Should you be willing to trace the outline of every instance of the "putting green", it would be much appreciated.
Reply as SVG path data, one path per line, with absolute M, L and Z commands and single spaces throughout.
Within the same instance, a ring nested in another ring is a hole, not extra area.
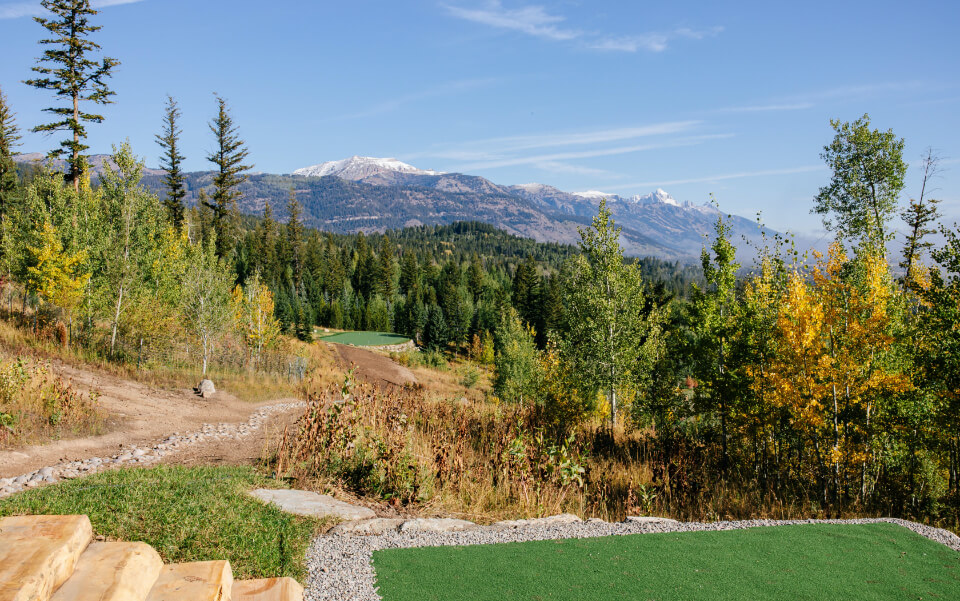
M 355 331 L 351 332 L 341 332 L 321 335 L 317 338 L 322 341 L 357 346 L 380 346 L 404 344 L 410 340 L 408 337 L 396 334 L 366 331 Z
M 902 527 L 889 523 L 858 525 L 799 525 L 726 531 L 650 534 L 489 545 L 382 550 L 372 554 L 379 592 L 384 601 L 499 601 L 530 600 L 599 601 L 784 600 L 845 600 L 960 599 L 960 554 Z

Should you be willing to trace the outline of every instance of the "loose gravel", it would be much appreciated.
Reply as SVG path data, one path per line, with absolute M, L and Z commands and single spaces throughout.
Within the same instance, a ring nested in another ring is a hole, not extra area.
M 948 531 L 903 520 L 882 518 L 878 519 L 775 521 L 769 520 L 754 520 L 705 523 L 695 522 L 650 522 L 644 523 L 592 521 L 557 525 L 516 527 L 488 526 L 466 531 L 445 533 L 425 532 L 407 533 L 391 532 L 378 536 L 353 536 L 323 535 L 316 538 L 307 553 L 309 575 L 304 597 L 305 601 L 337 600 L 342 601 L 379 601 L 371 559 L 373 550 L 435 546 L 471 545 L 558 539 L 599 537 L 601 536 L 654 533 L 730 530 L 785 525 L 820 523 L 843 524 L 894 523 L 909 529 L 960 552 L 960 537 Z
M 155 464 L 168 455 L 172 455 L 188 447 L 211 441 L 235 439 L 239 440 L 259 430 L 271 415 L 307 407 L 305 402 L 289 402 L 268 405 L 251 414 L 247 422 L 235 423 L 203 424 L 200 430 L 186 434 L 174 433 L 150 447 L 138 447 L 134 445 L 123 448 L 117 453 L 109 457 L 94 457 L 78 461 L 62 462 L 55 465 L 41 468 L 27 474 L 6 478 L 0 478 L 0 499 L 27 489 L 54 483 L 64 479 L 72 479 L 123 466 L 139 465 L 144 466 Z

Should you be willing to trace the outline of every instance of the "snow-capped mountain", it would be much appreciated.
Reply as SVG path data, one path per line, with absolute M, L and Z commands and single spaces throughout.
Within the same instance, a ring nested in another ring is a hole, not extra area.
M 441 175 L 442 172 L 430 170 L 422 170 L 393 158 L 383 158 L 354 156 L 343 160 L 325 162 L 315 165 L 295 170 L 292 175 L 317 177 L 328 176 L 336 176 L 344 179 L 357 181 L 368 177 L 385 173 L 397 173 L 417 175 Z

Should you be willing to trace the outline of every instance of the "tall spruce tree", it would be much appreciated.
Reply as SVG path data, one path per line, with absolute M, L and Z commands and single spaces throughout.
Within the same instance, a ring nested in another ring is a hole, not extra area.
M 182 131 L 178 125 L 178 121 L 181 115 L 178 105 L 174 98 L 168 95 L 167 102 L 164 112 L 162 133 L 155 136 L 163 151 L 160 161 L 161 168 L 166 171 L 164 182 L 167 189 L 166 196 L 163 201 L 169 219 L 174 226 L 179 229 L 183 223 L 184 215 L 184 209 L 183 200 L 186 194 L 184 183 L 184 176 L 181 165 L 185 158 L 179 151 L 179 139 Z
M 286 229 L 287 247 L 289 254 L 287 258 L 293 275 L 293 283 L 298 286 L 302 282 L 304 258 L 304 227 L 301 218 L 301 206 L 297 200 L 295 190 L 291 187 L 287 206 L 288 218 Z
M 927 189 L 932 180 L 940 171 L 939 163 L 941 158 L 929 147 L 922 160 L 923 174 L 920 193 L 918 198 L 910 200 L 909 207 L 900 215 L 909 228 L 903 254 L 904 259 L 899 265 L 906 271 L 903 282 L 904 288 L 909 286 L 913 276 L 912 270 L 915 263 L 923 252 L 932 246 L 932 242 L 923 239 L 936 231 L 931 225 L 940 218 L 938 207 L 940 200 L 927 197 Z
M 88 37 L 102 28 L 90 24 L 89 18 L 99 12 L 91 8 L 90 0 L 42 0 L 41 5 L 52 13 L 52 18 L 34 17 L 35 21 L 49 31 L 51 37 L 38 41 L 42 45 L 50 46 L 37 61 L 37 65 L 31 69 L 41 77 L 23 82 L 34 87 L 53 91 L 56 97 L 70 103 L 66 106 L 50 107 L 42 109 L 56 116 L 58 120 L 33 127 L 33 132 L 71 131 L 71 136 L 60 143 L 60 148 L 48 153 L 51 158 L 67 155 L 68 170 L 67 177 L 73 183 L 75 190 L 79 190 L 79 178 L 85 167 L 83 153 L 89 147 L 82 142 L 87 135 L 84 123 L 100 123 L 105 118 L 101 115 L 82 111 L 80 103 L 109 104 L 114 93 L 105 82 L 119 62 L 115 59 L 103 56 L 98 62 L 90 56 L 102 48 Z
M 8 104 L 6 96 L 0 88 L 0 221 L 4 218 L 8 211 L 11 198 L 17 187 L 17 172 L 15 163 L 13 159 L 13 148 L 19 144 L 20 137 L 14 114 Z
M 213 227 L 216 233 L 216 253 L 218 257 L 224 257 L 232 250 L 234 242 L 233 215 L 236 202 L 241 196 L 239 187 L 247 178 L 246 171 L 253 167 L 244 163 L 249 153 L 230 114 L 226 100 L 215 94 L 218 106 L 218 112 L 216 118 L 208 124 L 216 140 L 216 149 L 206 158 L 217 166 L 217 170 L 213 178 L 214 191 L 206 205 L 212 211 Z

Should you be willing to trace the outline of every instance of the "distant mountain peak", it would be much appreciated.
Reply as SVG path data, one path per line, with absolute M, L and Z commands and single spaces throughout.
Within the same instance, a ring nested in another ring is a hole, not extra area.
M 611 194 L 600 191 L 594 190 L 587 190 L 589 191 L 577 192 L 573 195 L 580 197 L 590 199 L 598 200 L 602 198 L 613 199 L 616 195 Z
M 428 170 L 423 170 L 393 158 L 383 158 L 354 156 L 349 158 L 336 161 L 329 161 L 295 170 L 292 175 L 320 177 L 332 175 L 351 180 L 359 180 L 374 175 L 390 172 L 419 175 L 439 175 L 443 172 Z

